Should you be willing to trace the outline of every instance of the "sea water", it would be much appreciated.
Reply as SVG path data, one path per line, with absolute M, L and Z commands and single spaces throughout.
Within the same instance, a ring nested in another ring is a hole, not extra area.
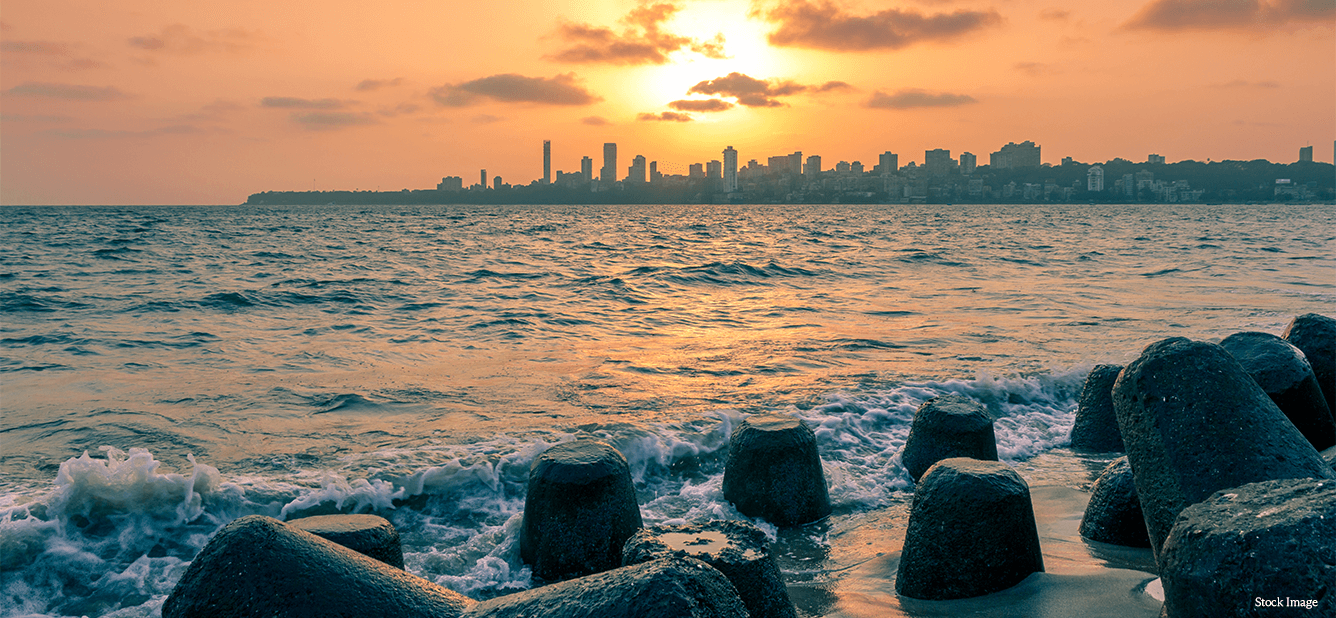
M 829 520 L 803 529 L 767 529 L 794 599 L 804 616 L 833 614 L 842 600 L 885 586 L 864 572 L 898 547 L 886 540 L 903 528 L 913 484 L 899 457 L 915 408 L 932 396 L 957 392 L 984 404 L 995 418 L 999 455 L 1044 496 L 1077 496 L 1112 457 L 1075 454 L 1065 448 L 1083 378 L 1098 363 L 1128 363 L 1146 344 L 1171 335 L 1214 341 L 1243 329 L 1279 333 L 1296 314 L 1331 313 L 1336 294 L 1336 217 L 1328 205 L 666 205 L 363 207 L 3 207 L 0 217 L 0 615 L 154 616 L 195 554 L 216 530 L 241 515 L 262 514 L 284 519 L 327 513 L 373 513 L 390 519 L 402 534 L 408 571 L 475 598 L 489 598 L 534 585 L 515 545 L 530 464 L 546 447 L 585 435 L 607 440 L 628 457 L 646 524 L 743 517 L 721 496 L 722 465 L 730 433 L 747 415 L 765 412 L 801 417 L 816 433 L 835 512 Z

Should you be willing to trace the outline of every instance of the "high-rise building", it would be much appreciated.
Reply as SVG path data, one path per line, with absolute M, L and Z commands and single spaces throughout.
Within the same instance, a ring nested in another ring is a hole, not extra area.
M 581 162 L 581 173 L 584 177 L 585 182 L 594 180 L 592 173 L 593 173 L 592 165 L 593 161 L 591 157 L 583 156 Z
M 1087 190 L 1091 192 L 1102 192 L 1104 189 L 1104 175 L 1102 166 L 1098 165 L 1092 165 L 1087 172 Z
M 551 144 L 550 140 L 543 140 L 543 179 L 542 184 L 547 185 L 551 184 Z
M 846 161 L 839 161 L 836 165 L 834 171 L 838 174 L 846 174 L 850 172 L 850 164 Z
M 822 161 L 820 155 L 812 155 L 807 158 L 806 165 L 804 169 L 804 175 L 811 177 L 814 177 L 822 172 Z
M 959 163 L 962 174 L 968 175 L 973 173 L 977 166 L 977 156 L 969 152 L 963 152 L 960 156 Z
M 898 155 L 887 151 L 879 156 L 878 168 L 880 173 L 884 175 L 890 173 L 894 173 L 898 171 Z
M 995 169 L 1002 169 L 1028 167 L 1039 167 L 1041 163 L 1040 147 L 1031 141 L 1028 140 L 1019 144 L 1009 142 L 998 151 L 990 154 L 990 166 Z
M 657 161 L 650 162 L 649 175 L 649 183 L 656 184 L 662 182 L 663 176 L 658 170 Z
M 448 176 L 442 178 L 442 182 L 437 185 L 437 190 L 462 190 L 462 177 L 456 176 Z
M 647 159 L 642 155 L 638 155 L 633 158 L 632 165 L 628 168 L 628 172 L 625 181 L 630 184 L 643 183 L 647 182 Z
M 605 143 L 603 147 L 603 165 L 600 175 L 600 180 L 606 183 L 611 183 L 616 181 L 617 169 L 617 147 L 615 143 Z
M 494 177 L 493 182 L 492 189 L 499 189 L 503 188 L 503 184 L 502 177 L 498 175 Z
M 701 179 L 705 178 L 704 166 L 700 163 L 689 164 L 689 172 L 688 177 L 691 179 Z
M 1148 154 L 1147 164 L 1165 164 L 1165 157 L 1161 155 L 1155 154 Z
M 727 146 L 723 151 L 723 191 L 729 193 L 738 191 L 738 167 L 737 160 L 738 152 L 731 146 Z
M 722 162 L 715 160 L 711 160 L 705 164 L 705 175 L 708 180 L 713 182 L 709 185 L 716 187 L 722 185 Z
M 930 174 L 944 174 L 952 169 L 954 162 L 948 149 L 934 149 L 925 151 L 925 169 Z
M 855 161 L 850 164 L 850 172 L 856 176 L 860 176 L 864 174 L 864 167 L 861 161 Z
M 1299 162 L 1313 162 L 1313 148 L 1310 144 L 1310 146 L 1301 147 L 1299 153 Z
M 487 173 L 485 168 L 480 170 L 480 188 L 485 189 L 488 187 L 487 180 Z

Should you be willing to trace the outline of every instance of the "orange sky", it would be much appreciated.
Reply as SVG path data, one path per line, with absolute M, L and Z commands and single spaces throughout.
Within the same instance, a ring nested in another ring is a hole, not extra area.
M 601 164 L 602 143 L 617 142 L 621 172 L 640 153 L 669 173 L 715 158 L 731 144 L 744 162 L 797 151 L 821 155 L 826 168 L 843 159 L 875 165 L 877 154 L 890 149 L 906 164 L 934 147 L 986 156 L 1008 141 L 1035 140 L 1046 162 L 1147 158 L 1296 160 L 1299 147 L 1312 143 L 1316 160 L 1331 161 L 1336 115 L 1336 0 L 916 0 L 798 0 L 781 3 L 743 0 L 549 0 L 352 2 L 347 0 L 221 0 L 207 4 L 169 0 L 7 0 L 0 16 L 0 203 L 126 204 L 241 203 L 249 193 L 268 190 L 431 188 L 446 174 L 476 182 L 480 167 L 515 184 L 541 177 L 541 140 L 553 140 L 553 169 L 578 172 L 581 155 Z

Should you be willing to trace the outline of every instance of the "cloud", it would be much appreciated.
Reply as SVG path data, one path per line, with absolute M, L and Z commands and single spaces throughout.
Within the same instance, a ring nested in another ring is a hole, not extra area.
M 419 105 L 411 103 L 401 103 L 392 108 L 383 108 L 376 111 L 379 115 L 387 117 L 393 117 L 406 114 L 412 114 L 417 112 L 421 109 Z
M 294 97 L 264 97 L 261 101 L 261 106 L 271 108 L 294 109 L 308 109 L 327 110 L 340 109 L 344 107 L 344 102 L 334 98 L 314 99 L 309 99 Z
M 695 100 L 679 100 L 668 103 L 668 106 L 673 109 L 686 112 L 710 112 L 725 111 L 734 107 L 734 103 L 720 99 L 697 99 Z
M 239 29 L 228 29 L 197 32 L 184 25 L 175 24 L 164 27 L 159 33 L 128 38 L 127 42 L 130 46 L 147 52 L 158 54 L 191 55 L 215 52 L 239 53 L 251 49 L 263 38 L 257 33 Z
M 868 16 L 851 15 L 828 0 L 807 1 L 797 0 L 780 4 L 767 9 L 756 7 L 751 13 L 778 27 L 766 36 L 770 44 L 783 47 L 794 47 L 834 51 L 896 50 L 916 43 L 951 39 L 1001 23 L 1002 17 L 995 11 L 975 11 L 965 10 L 927 15 L 913 10 L 887 9 Z
M 25 82 L 4 91 L 5 95 L 47 98 L 77 101 L 93 101 L 100 102 L 122 100 L 132 98 L 115 87 L 101 87 L 71 84 L 39 82 Z
M 1056 72 L 1056 68 L 1051 64 L 1036 62 L 1020 62 L 1013 65 L 1014 69 L 1030 76 L 1037 76 L 1054 73 Z
M 487 114 L 479 114 L 469 119 L 476 124 L 489 124 L 501 121 L 503 118 Z
M 605 126 L 613 124 L 603 117 L 597 116 L 588 116 L 580 119 L 581 124 L 593 126 Z
M 686 114 L 669 111 L 665 111 L 658 114 L 650 113 L 641 113 L 636 118 L 641 121 L 661 121 L 684 122 L 689 122 L 695 120 L 690 115 Z
M 577 63 L 601 63 L 625 65 L 667 64 L 669 54 L 686 50 L 717 60 L 727 58 L 724 51 L 725 40 L 721 32 L 708 41 L 661 31 L 660 25 L 681 9 L 680 5 L 671 2 L 644 3 L 632 10 L 620 20 L 626 27 L 619 33 L 610 28 L 581 23 L 561 23 L 557 34 L 571 46 L 546 57 L 560 62 Z
M 334 130 L 348 127 L 378 124 L 377 120 L 371 114 L 354 112 L 339 112 L 314 111 L 310 112 L 293 112 L 290 118 L 293 122 L 309 130 Z
M 1040 19 L 1051 21 L 1064 21 L 1069 19 L 1071 15 L 1071 11 L 1059 9 L 1050 8 L 1042 11 L 1039 14 Z
M 54 122 L 58 123 L 73 120 L 71 116 L 57 115 L 48 115 L 40 114 L 36 115 L 14 114 L 0 114 L 0 122 L 42 122 L 40 123 Z
M 15 55 L 41 58 L 44 63 L 61 70 L 83 70 L 103 67 L 105 64 L 91 58 L 75 56 L 72 45 L 49 41 L 2 41 L 0 45 L 0 53 L 5 54 L 5 60 L 11 60 Z
M 49 131 L 51 135 L 68 139 L 106 139 L 129 138 L 148 138 L 177 135 L 191 135 L 205 133 L 204 129 L 188 124 L 172 125 L 141 131 L 94 129 L 60 129 Z
M 429 95 L 441 105 L 449 107 L 462 107 L 478 103 L 484 98 L 504 102 L 518 102 L 554 105 L 587 105 L 603 100 L 577 84 L 574 73 L 558 74 L 552 78 L 527 77 L 516 74 L 498 74 L 458 84 L 441 86 L 430 90 Z
M 1212 0 L 1154 0 L 1145 6 L 1121 27 L 1131 30 L 1175 31 L 1198 30 L 1238 29 L 1277 25 L 1294 22 L 1329 22 L 1336 14 L 1336 2 L 1328 0 Z
M 193 121 L 219 121 L 224 119 L 224 117 L 233 113 L 247 108 L 241 104 L 233 101 L 222 99 L 218 99 L 201 107 L 199 112 L 184 115 L 177 117 L 182 120 Z
M 395 78 L 391 79 L 365 79 L 358 83 L 353 89 L 357 91 L 373 91 L 385 87 L 399 86 L 403 81 L 403 78 Z
M 786 105 L 777 98 L 807 92 L 818 93 L 839 90 L 852 90 L 853 86 L 841 81 L 830 81 L 818 86 L 803 85 L 791 80 L 760 80 L 735 71 L 725 76 L 700 82 L 690 88 L 686 94 L 718 95 L 735 98 L 739 104 L 749 107 L 778 107 Z
M 978 101 L 969 95 L 946 93 L 933 93 L 916 89 L 905 89 L 892 94 L 887 94 L 877 90 L 864 105 L 870 108 L 893 109 L 904 109 L 930 107 L 954 107 L 974 103 Z

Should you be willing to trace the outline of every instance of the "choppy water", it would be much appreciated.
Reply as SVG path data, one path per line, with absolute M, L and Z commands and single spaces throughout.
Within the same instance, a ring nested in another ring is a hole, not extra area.
M 284 518 L 327 512 L 376 512 L 400 527 L 409 571 L 480 599 L 530 585 L 515 544 L 529 462 L 549 445 L 589 433 L 620 447 L 631 463 L 647 523 L 739 516 L 721 497 L 722 454 L 732 427 L 748 414 L 765 411 L 801 416 L 818 434 L 837 514 L 819 526 L 777 535 L 781 564 L 805 615 L 829 611 L 847 569 L 882 551 L 866 531 L 902 525 L 911 483 L 897 456 L 917 404 L 942 392 L 960 392 L 986 404 L 997 419 L 999 452 L 1034 485 L 1085 487 L 1107 458 L 1077 456 L 1064 449 L 1083 375 L 1097 362 L 1129 362 L 1146 343 L 1174 334 L 1213 341 L 1243 329 L 1277 333 L 1297 313 L 1330 313 L 1336 296 L 1336 216 L 1325 206 L 937 206 L 671 206 L 225 207 L 0 208 L 0 615 L 156 615 L 177 577 L 214 530 L 240 515 L 259 513 Z

